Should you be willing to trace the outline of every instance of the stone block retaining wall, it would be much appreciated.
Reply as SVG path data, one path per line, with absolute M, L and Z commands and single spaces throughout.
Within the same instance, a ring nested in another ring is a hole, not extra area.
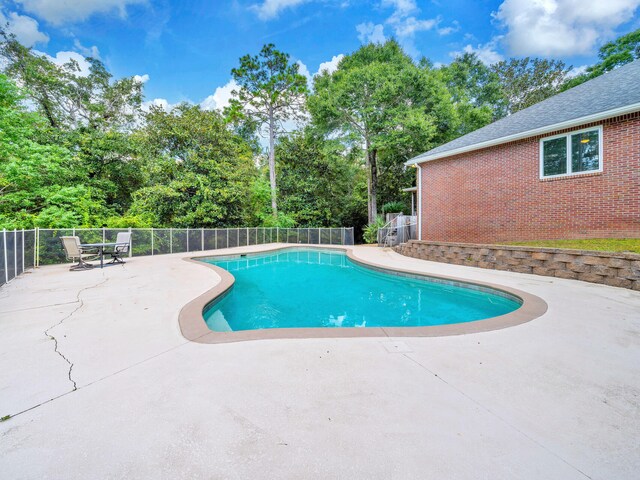
M 532 274 L 584 281 L 631 289 L 640 291 L 640 254 L 620 253 L 514 246 L 436 242 L 412 240 L 394 248 L 397 252 L 407 256 L 432 261 Z

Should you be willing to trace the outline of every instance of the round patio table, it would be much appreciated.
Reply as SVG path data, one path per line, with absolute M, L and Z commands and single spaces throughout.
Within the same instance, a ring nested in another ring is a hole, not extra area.
M 107 243 L 98 243 L 80 244 L 80 248 L 96 248 L 100 256 L 100 268 L 103 268 L 104 264 L 104 254 L 105 248 L 114 247 L 118 244 L 114 242 L 113 243 L 109 242 Z

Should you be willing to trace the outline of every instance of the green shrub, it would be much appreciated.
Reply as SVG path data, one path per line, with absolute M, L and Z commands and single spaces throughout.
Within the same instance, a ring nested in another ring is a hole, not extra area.
M 114 216 L 108 218 L 105 223 L 108 228 L 114 228 L 118 229 L 129 228 L 148 228 L 152 226 L 152 221 L 150 218 L 146 218 L 142 215 L 125 215 L 120 217 Z
M 377 243 L 378 239 L 377 237 L 378 231 L 381 228 L 386 224 L 382 216 L 378 216 L 375 221 L 366 226 L 364 231 L 363 238 L 366 243 L 370 244 Z
M 382 214 L 391 213 L 405 213 L 403 214 L 408 215 L 411 213 L 409 207 L 403 202 L 387 202 L 382 207 Z
M 294 228 L 296 224 L 294 219 L 291 215 L 278 212 L 277 217 L 272 216 L 274 215 L 268 214 L 264 215 L 261 221 L 261 226 L 264 227 Z
M 391 202 L 385 203 L 382 207 L 383 214 L 392 213 L 399 213 L 408 214 L 408 210 L 407 206 L 403 202 L 397 201 L 393 201 Z

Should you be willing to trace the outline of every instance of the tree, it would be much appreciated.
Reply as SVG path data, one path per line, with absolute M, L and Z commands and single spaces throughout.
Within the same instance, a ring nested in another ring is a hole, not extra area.
M 598 56 L 600 61 L 594 65 L 588 67 L 584 73 L 566 81 L 563 86 L 563 90 L 571 88 L 635 60 L 640 59 L 640 28 L 628 34 L 622 36 L 611 42 L 607 43 L 600 48 Z
M 83 183 L 85 178 L 82 164 L 78 163 L 69 150 L 63 146 L 49 142 L 40 133 L 48 122 L 37 113 L 27 112 L 20 102 L 24 99 L 24 94 L 5 76 L 0 74 L 0 221 L 5 228 L 64 227 L 91 226 L 102 221 L 111 212 L 106 206 L 102 192 Z
M 366 200 L 361 194 L 365 191 L 366 177 L 355 158 L 358 153 L 345 148 L 341 143 L 335 140 L 325 140 L 321 134 L 308 127 L 301 131 L 282 137 L 276 147 L 276 159 L 279 172 L 279 203 L 281 211 L 287 213 L 300 227 L 323 227 L 354 226 L 354 220 L 361 225 L 367 218 L 358 217 L 357 212 L 363 212 Z
M 500 79 L 497 74 L 482 62 L 475 53 L 465 53 L 455 58 L 449 65 L 442 66 L 439 70 L 455 104 L 460 122 L 457 134 L 462 135 L 482 127 L 503 117 L 506 112 L 506 101 L 501 89 Z
M 403 168 L 403 162 L 410 155 L 423 152 L 440 139 L 444 140 L 451 124 L 455 120 L 450 98 L 443 83 L 439 80 L 430 68 L 419 68 L 402 50 L 397 42 L 391 40 L 382 45 L 370 44 L 343 58 L 338 67 L 333 73 L 324 72 L 314 78 L 314 94 L 309 97 L 308 106 L 314 123 L 331 136 L 341 136 L 343 141 L 363 148 L 367 173 L 368 201 L 368 219 L 370 223 L 376 219 L 380 158 L 388 159 L 394 168 Z
M 71 129 L 82 128 L 105 131 L 114 129 L 125 130 L 134 126 L 135 122 L 139 117 L 142 98 L 142 84 L 133 77 L 127 77 L 115 80 L 100 60 L 90 57 L 84 58 L 89 66 L 88 71 L 82 71 L 77 61 L 73 59 L 63 65 L 57 65 L 44 56 L 34 53 L 32 49 L 23 46 L 12 35 L 0 30 L 0 54 L 6 61 L 5 72 L 8 76 L 19 81 L 36 105 L 38 109 L 48 121 L 51 127 L 58 129 Z
M 246 226 L 251 213 L 248 208 L 252 184 L 257 175 L 250 148 L 243 139 L 229 130 L 223 116 L 216 111 L 204 111 L 197 106 L 184 103 L 169 112 L 155 106 L 147 116 L 146 126 L 138 135 L 145 158 L 145 186 L 133 194 L 133 203 L 128 213 L 154 226 L 200 227 Z
M 595 77 L 640 58 L 640 28 L 630 33 L 622 36 L 612 42 L 608 42 L 600 48 L 598 56 L 600 60 L 597 64 L 591 67 L 587 68 L 587 72 L 591 75 L 591 79 Z
M 269 140 L 269 171 L 271 195 L 272 216 L 277 217 L 277 196 L 275 154 L 275 144 L 279 135 L 284 129 L 283 123 L 287 120 L 298 120 L 303 117 L 305 97 L 307 93 L 307 79 L 298 73 L 299 67 L 298 63 L 289 64 L 289 55 L 277 50 L 273 44 L 266 44 L 257 56 L 246 55 L 240 58 L 240 67 L 232 69 L 232 76 L 239 86 L 240 90 L 234 90 L 230 110 L 230 116 L 247 116 L 262 128 L 266 129 Z
M 562 85 L 571 69 L 561 61 L 526 57 L 522 59 L 512 58 L 506 61 L 499 62 L 491 66 L 491 70 L 498 76 L 506 103 L 506 113 L 511 114 L 535 104 L 560 92 Z
M 128 207 L 132 192 L 141 186 L 140 166 L 137 161 L 137 148 L 130 134 L 141 118 L 142 84 L 131 77 L 114 80 L 102 62 L 93 58 L 85 58 L 89 69 L 82 71 L 77 61 L 72 60 L 62 65 L 55 64 L 50 59 L 23 46 L 12 36 L 0 31 L 0 55 L 5 59 L 5 72 L 22 86 L 28 97 L 48 123 L 41 126 L 41 132 L 53 142 L 66 146 L 85 168 L 91 184 L 104 194 L 106 201 L 122 212 Z

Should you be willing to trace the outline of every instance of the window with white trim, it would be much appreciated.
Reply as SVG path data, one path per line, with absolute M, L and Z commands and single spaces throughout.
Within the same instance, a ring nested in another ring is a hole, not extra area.
M 602 171 L 602 127 L 598 126 L 566 134 L 540 139 L 540 178 L 555 177 Z

